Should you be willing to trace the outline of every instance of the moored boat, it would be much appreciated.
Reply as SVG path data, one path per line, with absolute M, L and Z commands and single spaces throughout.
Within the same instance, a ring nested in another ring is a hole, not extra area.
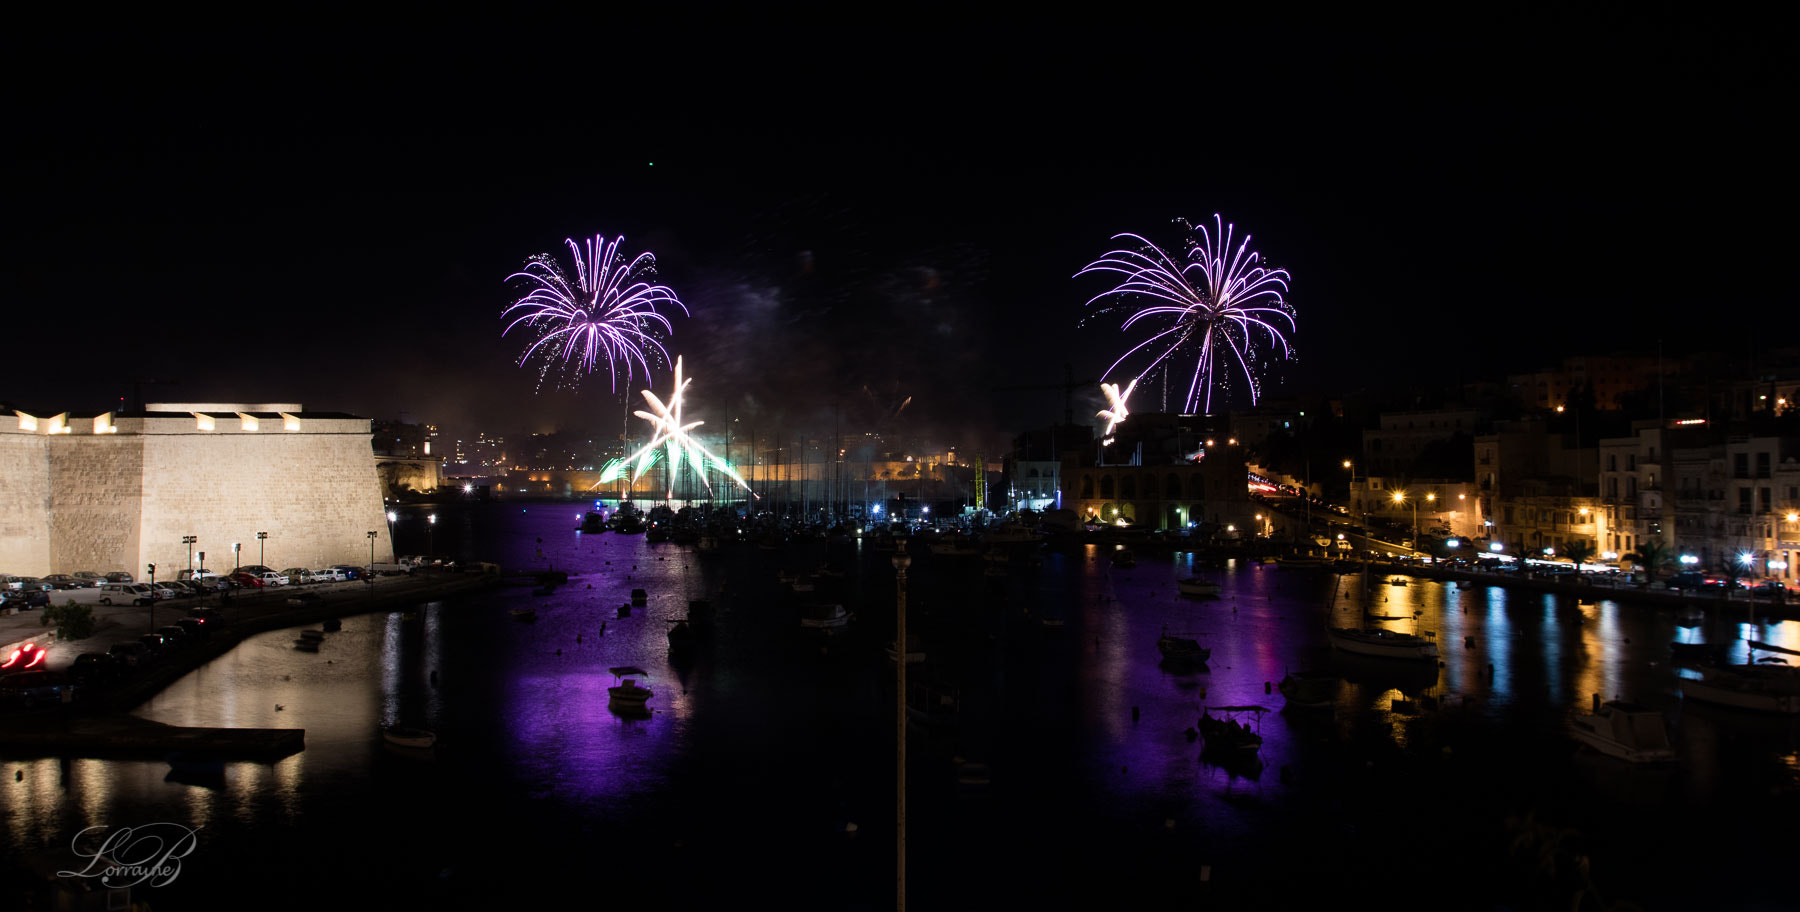
M 927 658 L 922 639 L 913 635 L 907 635 L 906 663 L 910 665 L 923 663 Z M 890 642 L 885 649 L 890 661 L 898 661 L 899 655 L 894 643 Z
M 852 615 L 840 604 L 823 604 L 808 606 L 803 609 L 800 626 L 810 628 L 840 628 L 848 625 Z
M 524 622 L 531 622 L 536 620 L 536 610 L 533 608 L 523 608 L 521 609 L 512 609 L 510 613 L 514 620 Z
M 1196 577 L 1178 579 L 1177 586 L 1180 594 L 1194 596 L 1217 596 L 1222 589 L 1219 584 L 1207 579 Z
M 429 748 L 434 746 L 436 738 L 435 733 L 424 729 L 396 726 L 386 726 L 383 730 L 383 736 L 387 742 L 401 747 L 420 748 Z
M 1260 750 L 1263 741 L 1258 731 L 1236 719 L 1240 715 L 1253 715 L 1259 729 L 1261 714 L 1270 711 L 1260 705 L 1210 707 L 1204 709 L 1198 724 L 1199 733 L 1206 741 L 1205 750 L 1211 752 L 1231 752 L 1254 753 Z M 1218 709 L 1225 717 L 1216 717 L 1211 714 L 1212 709 Z
M 1750 710 L 1788 714 L 1800 713 L 1800 668 L 1781 665 L 1732 665 L 1702 668 L 1700 680 L 1683 678 L 1680 682 L 1684 699 L 1696 700 Z
M 1202 662 L 1206 662 L 1210 656 L 1210 649 L 1202 647 L 1195 639 L 1170 635 L 1165 626 L 1156 645 L 1164 658 Z
M 1674 759 L 1662 713 L 1632 703 L 1613 701 L 1602 704 L 1593 714 L 1580 713 L 1570 719 L 1570 733 L 1576 740 L 1605 754 L 1633 762 L 1666 762 Z
M 1334 648 L 1354 653 L 1386 658 L 1411 659 L 1436 659 L 1439 654 L 1437 645 L 1433 639 L 1376 628 L 1329 628 L 1328 636 Z
M 609 688 L 609 707 L 624 714 L 648 714 L 647 701 L 654 695 L 650 688 L 639 686 L 636 677 L 648 677 L 648 672 L 634 666 L 611 667 L 610 671 L 619 683 Z

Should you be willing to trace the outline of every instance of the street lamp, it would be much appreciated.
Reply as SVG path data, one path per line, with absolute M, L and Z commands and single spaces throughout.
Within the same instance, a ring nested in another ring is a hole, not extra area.
M 378 536 L 378 531 L 368 531 L 367 535 L 370 545 L 370 552 L 371 556 L 368 571 L 368 580 L 371 592 L 373 591 L 374 581 L 375 543 Z
M 147 569 L 152 591 L 148 600 L 149 609 L 149 630 L 153 633 L 156 629 L 154 622 L 154 605 L 156 598 L 155 579 L 156 565 L 153 563 L 147 563 Z
M 189 555 L 188 568 L 190 581 L 193 577 L 193 571 L 194 567 L 193 556 L 193 546 L 197 541 L 197 537 L 193 535 L 182 536 L 182 542 L 188 546 Z
M 911 560 L 906 551 L 906 541 L 902 539 L 895 555 L 891 560 L 896 572 L 896 669 L 896 711 L 897 755 L 896 807 L 897 827 L 896 884 L 899 909 L 905 909 L 906 865 L 905 861 L 906 839 L 906 769 L 907 725 L 906 702 L 907 636 L 906 629 L 907 571 Z
M 259 543 L 259 565 L 266 567 L 266 548 L 265 544 L 268 537 L 268 532 L 256 532 Z
M 428 514 L 428 558 L 435 555 L 434 540 L 434 530 L 436 519 L 435 514 Z
M 1417 502 L 1415 499 L 1412 504 L 1413 512 L 1413 550 L 1418 551 L 1417 518 Z M 1392 496 L 1393 502 L 1397 505 L 1406 502 L 1406 495 L 1404 491 L 1397 491 Z

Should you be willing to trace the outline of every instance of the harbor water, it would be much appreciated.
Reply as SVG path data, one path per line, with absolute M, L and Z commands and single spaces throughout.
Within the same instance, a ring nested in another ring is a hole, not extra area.
M 1800 726 L 1791 720 L 1682 701 L 1671 641 L 1724 643 L 1741 663 L 1749 640 L 1800 649 L 1800 623 L 1765 620 L 1736 605 L 1695 620 L 1664 609 L 1382 575 L 1375 579 L 1232 560 L 1208 567 L 1189 554 L 1141 551 L 1133 568 L 1115 568 L 1104 545 L 1018 551 L 1005 561 L 932 554 L 915 543 L 907 587 L 908 625 L 926 659 L 910 667 L 907 802 L 908 899 L 916 908 L 1201 906 L 1242 909 L 1372 901 L 1399 908 L 1567 908 L 1574 892 L 1651 909 L 1791 906 L 1779 875 L 1796 842 L 1788 829 L 1800 802 Z M 872 539 L 799 542 L 778 550 L 732 542 L 711 553 L 642 536 L 579 533 L 575 506 L 486 503 L 403 508 L 395 529 L 398 551 L 426 551 L 426 511 L 435 550 L 516 570 L 565 570 L 569 582 L 545 594 L 526 584 L 397 612 L 347 618 L 316 653 L 293 649 L 294 630 L 255 635 L 139 707 L 137 715 L 177 725 L 305 728 L 306 750 L 274 763 L 230 763 L 211 781 L 173 781 L 166 761 L 0 757 L 0 857 L 65 857 L 81 829 L 171 822 L 198 829 L 198 843 L 171 884 L 134 891 L 160 909 L 308 909 L 345 902 L 423 908 L 571 908 L 626 901 L 673 909 L 726 900 L 793 908 L 892 908 L 895 872 L 894 566 Z M 1642 767 L 1577 749 L 1566 728 L 1599 694 L 1663 711 L 1678 760 Z M 1362 623 L 1435 637 L 1442 663 L 1359 658 L 1329 650 L 1326 628 Z M 1187 731 L 1219 706 L 1267 708 L 1236 714 L 1263 737 L 1260 752 L 1218 758 Z M 1285 711 L 1276 683 L 1297 670 L 1342 677 L 1331 708 Z M 713 603 L 714 628 L 689 655 L 672 661 L 667 633 L 695 598 Z M 607 705 L 615 666 L 647 670 L 650 716 L 622 717 Z M 801 602 L 842 603 L 854 619 L 831 634 L 798 623 Z M 1168 665 L 1156 647 L 1165 629 L 1211 650 L 1204 665 Z M 430 750 L 387 745 L 380 728 L 396 723 L 437 733 Z M 844 571 L 793 594 L 776 577 L 829 564 Z M 1181 598 L 1175 581 L 1194 575 L 1219 583 L 1218 598 Z

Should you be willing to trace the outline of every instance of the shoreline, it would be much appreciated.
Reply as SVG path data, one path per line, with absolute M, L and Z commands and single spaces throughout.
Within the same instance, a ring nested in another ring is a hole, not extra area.
M 162 756 L 175 751 L 212 751 L 243 759 L 267 759 L 303 750 L 304 729 L 188 728 L 149 723 L 129 714 L 183 676 L 222 655 L 253 635 L 308 623 L 383 611 L 496 587 L 504 581 L 498 574 L 420 572 L 400 579 L 378 579 L 371 592 L 367 584 L 321 594 L 301 605 L 289 605 L 290 594 L 279 592 L 236 597 L 224 607 L 229 621 L 208 637 L 168 657 L 152 669 L 86 699 L 35 712 L 9 711 L 0 717 L 0 751 L 12 756 Z M 85 641 L 57 641 L 65 646 Z

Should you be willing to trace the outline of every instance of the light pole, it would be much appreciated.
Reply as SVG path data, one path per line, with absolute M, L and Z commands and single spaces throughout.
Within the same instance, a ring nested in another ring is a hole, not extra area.
M 193 535 L 188 535 L 182 537 L 182 542 L 188 546 L 189 556 L 188 566 L 189 578 L 191 581 L 194 575 L 193 546 L 197 541 L 197 537 Z
M 906 552 L 906 541 L 903 537 L 892 561 L 896 574 L 897 597 L 896 606 L 896 669 L 897 693 L 896 704 L 897 769 L 896 790 L 896 830 L 897 842 L 896 871 L 897 909 L 904 912 L 906 891 L 906 749 L 907 745 L 906 712 L 907 643 L 906 638 L 906 577 L 911 558 Z
M 269 533 L 260 531 L 256 533 L 259 544 L 259 566 L 266 566 L 266 541 Z
M 147 563 L 147 569 L 152 592 L 148 601 L 149 605 L 149 631 L 153 633 L 156 628 L 154 621 L 154 605 L 156 598 L 155 579 L 156 565 L 153 563 Z
M 241 572 L 242 568 L 241 561 L 241 542 L 235 542 L 232 544 L 234 568 L 234 572 Z
M 428 551 L 427 560 L 431 559 L 435 556 L 434 537 L 434 531 L 436 518 L 435 513 L 428 515 Z
M 1417 501 L 1413 500 L 1413 551 L 1417 551 L 1418 538 L 1416 526 L 1417 522 Z M 1404 503 L 1407 499 L 1404 491 L 1393 493 L 1392 498 L 1393 502 L 1397 505 Z
M 386 517 L 389 527 L 390 544 L 394 537 L 394 525 L 397 519 L 397 513 L 391 510 L 386 512 Z
M 378 531 L 368 531 L 367 536 L 369 540 L 371 557 L 368 570 L 368 580 L 371 594 L 373 591 L 374 582 L 375 544 L 378 535 Z

